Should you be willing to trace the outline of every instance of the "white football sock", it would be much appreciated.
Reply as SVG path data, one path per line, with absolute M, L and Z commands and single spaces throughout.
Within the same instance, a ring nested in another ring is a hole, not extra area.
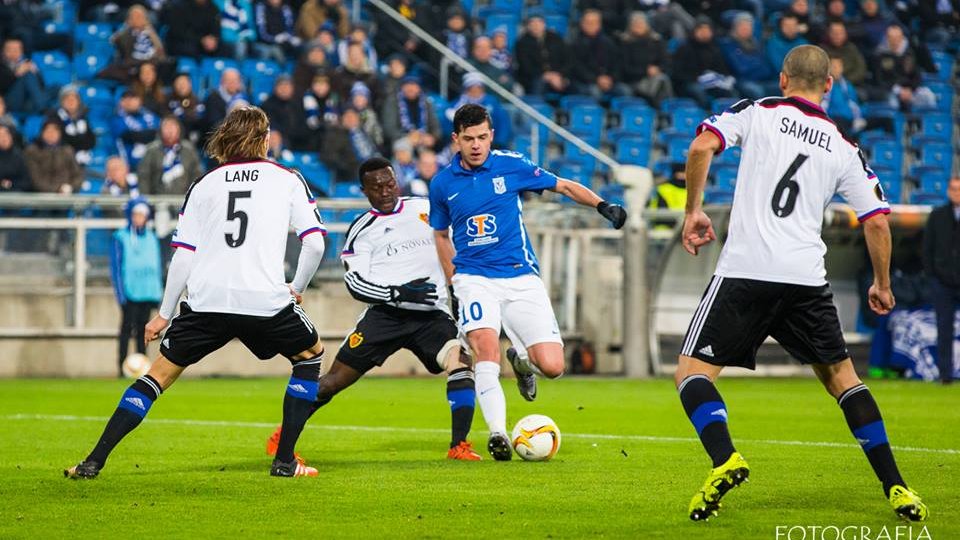
M 506 405 L 504 393 L 499 380 L 500 372 L 500 366 L 498 362 L 484 361 L 478 361 L 475 368 L 476 396 L 485 420 L 491 433 L 506 433 Z

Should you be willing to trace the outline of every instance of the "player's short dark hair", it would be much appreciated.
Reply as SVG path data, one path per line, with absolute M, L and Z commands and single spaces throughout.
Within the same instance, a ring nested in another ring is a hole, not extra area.
M 818 46 L 810 45 L 801 45 L 790 50 L 783 62 L 782 72 L 789 77 L 789 85 L 805 91 L 821 91 L 829 76 L 830 61 L 826 52 Z
M 492 130 L 492 120 L 489 113 L 486 108 L 478 104 L 467 104 L 462 106 L 456 111 L 453 121 L 454 133 L 460 133 L 467 128 L 486 122 Z
M 369 173 L 381 170 L 385 168 L 392 168 L 392 164 L 391 161 L 381 156 L 375 156 L 366 160 L 360 165 L 358 173 L 360 184 L 364 185 L 364 177 Z

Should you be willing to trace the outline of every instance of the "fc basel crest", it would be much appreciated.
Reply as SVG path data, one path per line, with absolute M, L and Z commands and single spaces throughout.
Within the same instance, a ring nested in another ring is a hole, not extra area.
M 364 339 L 362 333 L 358 332 L 353 332 L 349 337 L 348 342 L 349 348 L 353 349 L 357 347 L 362 343 Z
M 506 192 L 505 177 L 499 176 L 492 179 L 494 190 L 496 194 L 502 194 Z
M 419 213 L 419 219 L 425 223 L 429 225 L 429 214 L 427 213 Z

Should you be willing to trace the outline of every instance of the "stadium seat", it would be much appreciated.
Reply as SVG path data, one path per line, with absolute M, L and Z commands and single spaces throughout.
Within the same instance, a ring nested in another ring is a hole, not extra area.
M 612 183 L 601 186 L 598 190 L 598 193 L 602 198 L 615 204 L 624 205 L 625 203 L 624 186 L 620 184 Z
M 209 90 L 219 87 L 220 75 L 223 70 L 229 68 L 240 70 L 240 66 L 237 61 L 229 58 L 211 58 L 203 58 L 200 64 L 200 70 L 205 86 Z
M 939 113 L 941 114 L 925 114 L 919 116 L 920 124 L 920 133 L 924 135 L 940 137 L 943 142 L 948 142 L 952 139 L 954 126 L 952 117 L 948 114 Z
M 660 108 L 660 112 L 666 115 L 670 115 L 674 110 L 684 108 L 698 108 L 698 104 L 691 98 L 676 97 L 674 98 L 667 98 L 661 101 Z
M 874 146 L 879 143 L 889 141 L 891 138 L 891 134 L 881 130 L 870 130 L 860 134 L 859 139 L 859 146 L 868 151 Z
M 902 191 L 902 179 L 900 173 L 889 167 L 873 167 L 874 171 L 877 175 L 887 199 L 892 204 L 896 204 L 900 202 Z
M 268 60 L 248 59 L 242 60 L 241 68 L 241 72 L 245 78 L 252 79 L 258 76 L 268 76 L 272 78 L 282 73 L 284 68 L 274 61 Z
M 949 81 L 952 76 L 955 62 L 955 58 L 947 52 L 934 50 L 930 52 L 932 59 L 937 69 L 935 76 L 937 80 L 944 81 Z
M 920 158 L 919 165 L 936 167 L 950 171 L 952 169 L 953 159 L 953 148 L 951 144 L 947 143 L 931 143 L 926 144 L 919 149 Z
M 299 167 L 300 172 L 313 191 L 315 196 L 329 196 L 331 192 L 332 175 L 327 167 L 318 161 L 310 164 L 301 164 Z
M 897 171 L 902 171 L 903 155 L 904 150 L 902 146 L 895 142 L 887 140 L 875 143 L 870 150 L 871 164 L 875 166 L 887 167 Z
M 338 181 L 333 184 L 333 196 L 337 198 L 353 198 L 364 197 L 360 189 L 358 182 L 354 180 L 349 181 Z
M 930 81 L 923 84 L 933 93 L 936 98 L 936 104 L 932 107 L 928 108 L 924 107 L 914 107 L 914 112 L 921 112 L 929 110 L 934 110 L 944 112 L 949 112 L 952 107 L 954 92 L 953 88 L 950 83 L 941 81 Z
M 944 192 L 937 193 L 933 193 L 921 191 L 914 191 L 910 197 L 910 204 L 924 205 L 939 206 L 947 202 L 947 198 Z
M 76 55 L 74 59 L 74 72 L 78 80 L 87 81 L 94 79 L 96 75 L 108 65 L 110 61 L 110 57 L 101 55 L 85 54 Z
M 298 166 L 307 165 L 311 165 L 315 164 L 320 163 L 319 158 L 317 154 L 313 152 L 304 152 L 297 151 L 293 152 L 294 161 Z
M 734 191 L 731 189 L 720 187 L 710 187 L 704 191 L 704 203 L 707 204 L 727 205 L 733 203 Z
M 545 24 L 548 29 L 553 31 L 562 37 L 566 37 L 569 27 L 569 20 L 568 16 L 560 14 L 546 14 L 544 17 Z
M 719 114 L 721 113 L 739 101 L 739 98 L 716 98 L 711 101 L 711 112 L 714 114 Z
M 609 107 L 611 112 L 620 114 L 624 108 L 628 106 L 634 106 L 649 107 L 648 102 L 642 98 L 631 96 L 618 96 L 611 98 Z
M 615 158 L 619 163 L 646 167 L 649 163 L 651 148 L 651 143 L 649 139 L 637 136 L 631 136 L 627 135 L 619 138 L 615 144 L 616 151 Z
M 500 11 L 515 13 L 520 14 L 524 7 L 524 0 L 493 0 L 489 2 L 489 6 L 493 9 Z
M 22 131 L 25 141 L 32 141 L 37 138 L 40 133 L 41 128 L 45 118 L 43 115 L 32 115 L 27 117 L 23 124 L 23 128 Z
M 741 151 L 740 147 L 728 147 L 722 152 L 714 157 L 713 162 L 719 165 L 728 165 L 739 166 Z
M 42 69 L 43 81 L 46 86 L 50 88 L 59 88 L 72 82 L 73 72 L 71 67 L 62 68 L 56 67 L 46 67 Z
M 42 70 L 45 81 L 46 79 L 46 70 L 51 69 L 71 69 L 72 65 L 69 57 L 64 53 L 60 51 L 47 51 L 43 52 L 34 52 L 31 56 L 31 60 Z
M 713 168 L 714 181 L 715 187 L 733 190 L 736 184 L 736 180 L 739 167 L 730 165 L 720 165 Z
M 270 75 L 256 75 L 248 80 L 248 85 L 250 98 L 257 104 L 260 104 L 268 98 L 272 92 L 275 80 L 275 77 Z
M 554 13 L 569 14 L 572 6 L 573 0 L 543 0 L 540 4 L 540 9 L 545 13 Z
M 644 105 L 630 105 L 623 108 L 620 112 L 620 122 L 618 130 L 624 133 L 635 134 L 643 136 L 649 139 L 652 139 L 656 121 L 656 115 L 654 110 L 648 106 Z
M 569 128 L 571 131 L 588 133 L 599 137 L 602 130 L 606 115 L 605 110 L 598 105 L 584 104 L 578 104 L 570 109 L 570 117 Z
M 948 174 L 943 174 L 947 171 L 931 168 L 923 168 L 918 170 L 918 178 L 919 190 L 931 193 L 945 193 L 947 183 L 950 177 Z
M 583 164 L 585 173 L 593 173 L 596 169 L 597 163 L 595 158 L 569 141 L 564 141 L 563 148 L 563 154 L 566 159 L 579 162 Z
M 580 180 L 586 175 L 585 172 L 586 168 L 582 162 L 568 159 L 562 159 L 551 162 L 550 167 L 551 171 L 561 178 Z
M 525 114 L 519 113 L 515 121 L 516 132 L 527 136 L 531 133 L 533 124 L 536 123 L 540 126 L 538 135 L 542 144 L 546 144 L 550 139 L 551 131 L 543 124 L 541 124 Z M 536 110 L 541 114 L 550 119 L 555 121 L 554 108 L 544 102 L 539 104 L 531 104 L 531 107 Z
M 106 45 L 112 48 L 109 42 L 109 37 L 113 34 L 114 30 L 113 25 L 106 23 L 80 23 L 74 27 L 74 40 L 77 50 L 83 53 L 87 52 L 88 48 Z
M 670 140 L 667 146 L 667 156 L 670 162 L 677 163 L 685 163 L 689 147 L 689 140 L 677 137 Z
M 671 124 L 674 131 L 686 134 L 692 138 L 697 127 L 708 115 L 706 112 L 698 108 L 680 108 L 670 112 Z
M 559 104 L 560 109 L 568 111 L 577 105 L 583 104 L 594 105 L 599 105 L 595 99 L 591 96 L 585 95 L 565 95 L 560 99 Z
M 508 48 L 512 50 L 517 36 L 518 30 L 521 25 L 520 16 L 520 10 L 508 12 L 496 11 L 487 16 L 485 22 L 485 32 L 490 35 L 497 29 L 502 29 L 506 31 Z
M 531 135 L 522 134 L 514 137 L 513 149 L 516 151 L 521 153 L 533 160 L 533 148 Z M 536 157 L 536 161 L 542 162 L 546 159 L 548 145 L 544 139 L 540 138 L 540 143 L 538 146 L 538 153 Z
M 103 179 L 93 178 L 92 177 L 84 180 L 81 184 L 78 194 L 83 195 L 97 195 L 101 192 L 105 182 Z

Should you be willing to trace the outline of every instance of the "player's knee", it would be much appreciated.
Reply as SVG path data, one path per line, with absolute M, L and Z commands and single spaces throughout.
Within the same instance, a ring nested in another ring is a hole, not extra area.
M 565 366 L 562 359 L 558 362 L 548 362 L 538 367 L 542 373 L 546 378 L 555 379 L 561 377 L 565 371 Z

